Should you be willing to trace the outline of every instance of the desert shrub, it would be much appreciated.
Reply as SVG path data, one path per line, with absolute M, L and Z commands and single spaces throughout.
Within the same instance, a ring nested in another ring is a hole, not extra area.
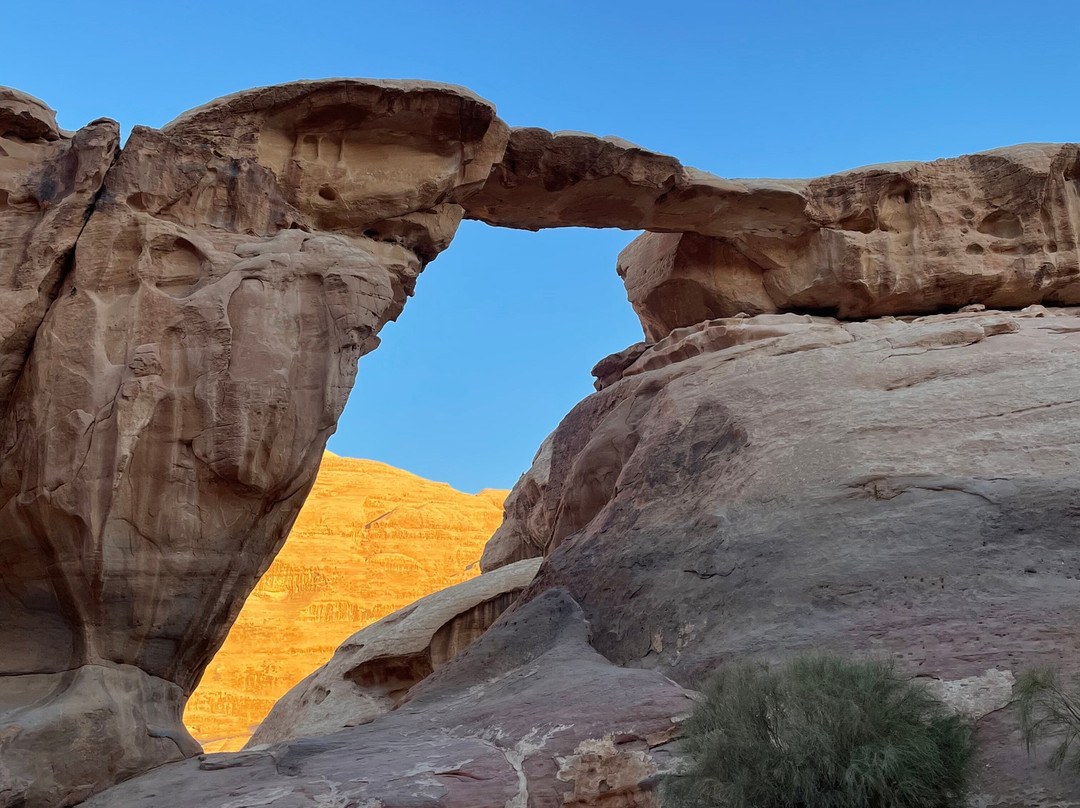
M 971 723 L 950 713 L 943 703 L 919 685 L 898 675 L 889 662 L 852 662 L 826 657 L 800 658 L 776 669 L 750 664 L 725 665 L 703 688 L 704 697 L 684 726 L 683 742 L 688 764 L 682 773 L 664 778 L 661 796 L 665 808 L 955 808 L 963 804 L 971 774 L 975 747 Z
M 1023 736 L 1029 752 L 1041 741 L 1051 741 L 1058 744 L 1047 762 L 1051 769 L 1059 769 L 1066 765 L 1080 772 L 1080 677 L 1073 676 L 1068 682 L 1058 671 L 1048 667 L 1038 667 L 1023 672 L 1014 683 L 1013 695 L 1019 714 Z

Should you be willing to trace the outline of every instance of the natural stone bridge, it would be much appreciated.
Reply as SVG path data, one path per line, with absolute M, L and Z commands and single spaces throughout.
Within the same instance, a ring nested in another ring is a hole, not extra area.
M 419 82 L 325 80 L 246 91 L 188 112 L 160 130 L 136 127 L 121 151 L 117 124 L 101 119 L 74 133 L 61 132 L 47 106 L 15 91 L 0 90 L 0 646 L 0 806 L 72 805 L 116 781 L 199 751 L 180 721 L 184 703 L 297 516 L 354 381 L 357 358 L 377 347 L 379 329 L 401 312 L 420 272 L 449 244 L 462 217 L 515 228 L 574 226 L 645 229 L 617 264 L 649 343 L 602 367 L 602 384 L 740 341 L 737 324 L 717 324 L 690 345 L 683 329 L 721 318 L 791 312 L 851 319 L 952 311 L 973 303 L 995 308 L 1080 304 L 1080 148 L 1076 144 L 1023 146 L 948 160 L 869 167 L 814 180 L 725 180 L 617 139 L 507 127 L 491 104 L 460 88 Z M 556 475 L 581 494 L 546 512 L 550 467 L 523 482 L 490 563 L 549 552 L 598 514 L 628 456 L 596 456 L 607 483 L 564 465 Z M 910 342 L 908 349 L 974 344 L 1004 328 L 991 322 L 952 342 Z M 812 345 L 845 344 L 868 336 L 825 321 L 831 336 Z M 629 659 L 613 634 L 599 644 L 613 659 Z M 638 442 L 619 423 L 620 448 L 629 453 Z M 780 338 L 801 329 L 785 321 L 764 336 Z M 570 436 L 569 459 L 585 445 Z

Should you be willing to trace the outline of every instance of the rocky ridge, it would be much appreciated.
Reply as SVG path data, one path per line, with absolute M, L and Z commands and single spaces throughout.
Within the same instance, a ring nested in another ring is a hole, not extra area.
M 731 655 L 779 658 L 803 647 L 889 655 L 954 694 L 1042 660 L 1076 666 L 1061 650 L 1076 646 L 1077 351 L 1080 200 L 1078 146 L 1037 144 L 923 164 L 887 164 L 813 180 L 720 180 L 618 139 L 505 127 L 489 104 L 458 88 L 420 83 L 332 80 L 247 91 L 191 112 L 161 131 L 137 128 L 80 215 L 89 217 L 64 261 L 34 265 L 47 281 L 28 293 L 15 261 L 0 304 L 13 386 L 0 411 L 0 527 L 4 530 L 1 640 L 14 651 L 0 686 L 0 806 L 70 805 L 113 782 L 196 751 L 178 721 L 181 706 L 295 517 L 352 382 L 356 358 L 376 345 L 378 327 L 399 312 L 417 274 L 448 242 L 460 216 L 521 228 L 579 225 L 650 229 L 618 261 L 647 340 L 597 365 L 598 391 L 575 408 L 548 439 L 507 503 L 507 518 L 484 555 L 485 570 L 543 555 L 538 577 L 481 638 L 407 692 L 395 711 L 332 735 L 161 767 L 92 799 L 91 805 L 308 805 L 376 801 L 386 806 L 653 805 L 652 779 L 670 765 L 671 739 L 694 678 Z M 1008 712 L 979 713 L 981 805 L 1053 805 L 1074 783 L 1054 782 L 1015 742 Z M 29 154 L 3 182 L 49 207 L 41 167 L 68 141 L 47 127 L 45 106 L 4 95 L 4 152 Z M 26 206 L 10 214 L 19 238 L 33 244 L 41 218 Z
M 377 462 L 341 457 L 326 452 L 315 483 L 284 545 L 252 592 L 185 708 L 184 723 L 207 752 L 239 751 L 279 698 L 332 656 L 336 648 L 361 627 L 377 621 L 427 595 L 478 575 L 478 560 L 485 543 L 501 521 L 506 491 L 484 490 L 473 496 Z
M 483 569 L 538 555 L 546 560 L 524 600 L 557 586 L 571 593 L 590 621 L 593 646 L 616 664 L 659 670 L 681 682 L 696 682 L 720 660 L 743 658 L 779 660 L 799 651 L 894 657 L 908 672 L 940 681 L 945 694 L 967 679 L 1009 679 L 1026 667 L 1045 663 L 1075 672 L 1080 584 L 1078 445 L 1074 435 L 1080 423 L 1080 309 L 1034 306 L 1019 312 L 985 310 L 912 318 L 884 318 L 853 322 L 794 314 L 715 320 L 678 330 L 640 352 L 603 365 L 599 391 L 570 411 L 507 501 L 507 518 L 484 550 Z M 1075 778 L 1063 783 L 1026 756 L 1010 712 L 991 709 L 980 715 L 979 805 L 1051 805 L 1080 786 Z
M 525 604 L 512 618 L 498 623 L 452 662 L 412 689 L 406 703 L 375 721 L 335 733 L 232 754 L 199 756 L 124 783 L 84 803 L 89 808 L 110 806 L 168 808 L 202 804 L 227 808 L 249 805 L 314 806 L 378 805 L 390 808 L 417 806 L 457 806 L 475 808 L 515 806 L 654 806 L 646 784 L 674 764 L 670 742 L 678 729 L 672 718 L 683 715 L 693 703 L 682 689 L 657 673 L 614 666 L 590 647 L 588 625 L 575 601 L 556 588 Z M 573 718 L 564 708 L 573 704 Z

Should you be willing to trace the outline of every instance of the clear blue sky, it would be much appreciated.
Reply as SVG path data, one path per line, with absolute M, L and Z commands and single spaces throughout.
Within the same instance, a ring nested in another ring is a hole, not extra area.
M 508 123 L 618 135 L 723 176 L 813 176 L 872 162 L 943 157 L 1026 141 L 1080 140 L 1080 13 L 1075 2 L 705 2 L 362 2 L 31 2 L 10 1 L 3 5 L 0 81 L 39 96 L 58 110 L 61 125 L 73 129 L 98 116 L 114 117 L 124 125 L 162 125 L 184 110 L 243 88 L 305 78 L 345 76 L 431 79 L 464 85 L 493 101 Z M 615 256 L 633 233 L 579 230 L 515 232 L 467 222 L 450 248 L 426 272 L 399 322 L 384 329 L 382 348 L 361 360 L 356 389 L 330 447 L 341 454 L 378 459 L 465 490 L 510 486 L 529 465 L 539 442 L 592 387 L 588 371 L 596 360 L 641 338 L 615 270 Z

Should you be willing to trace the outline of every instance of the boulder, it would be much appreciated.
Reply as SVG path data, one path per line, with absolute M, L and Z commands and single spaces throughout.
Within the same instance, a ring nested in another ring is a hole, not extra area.
M 412 690 L 400 707 L 371 722 L 332 734 L 229 754 L 208 755 L 159 768 L 89 799 L 84 808 L 169 808 L 196 805 L 218 808 L 265 805 L 299 808 L 338 805 L 377 805 L 387 808 L 504 808 L 508 806 L 656 808 L 653 790 L 657 776 L 675 765 L 670 743 L 692 702 L 688 693 L 658 672 L 614 666 L 589 646 L 589 629 L 577 604 L 565 591 L 553 588 L 501 619 L 475 643 Z
M 97 124 L 70 138 L 21 140 L 41 130 L 41 113 L 16 111 L 0 162 L 5 184 L 0 208 L 5 248 L 0 278 L 15 278 L 15 297 L 4 294 L 0 388 L 0 569 L 0 647 L 0 806 L 68 806 L 129 775 L 198 750 L 180 720 L 183 704 L 297 516 L 353 383 L 357 358 L 377 346 L 379 328 L 399 314 L 422 268 L 448 243 L 461 216 L 460 198 L 477 189 L 501 153 L 506 134 L 491 105 L 461 88 L 416 82 L 329 80 L 247 91 L 188 113 L 159 131 L 137 126 L 106 176 L 88 221 L 82 224 L 116 146 L 115 124 Z M 46 717 L 58 713 L 85 744 L 72 748 L 47 742 L 56 728 Z
M 25 142 L 43 141 L 47 142 L 60 140 L 65 136 L 70 137 L 70 133 L 62 133 L 56 123 L 56 113 L 42 101 L 27 94 L 9 87 L 0 87 L 0 138 Z
M 672 332 L 571 411 L 548 440 L 536 474 L 526 475 L 506 501 L 507 519 L 494 538 L 498 552 L 484 553 L 486 570 L 506 559 L 543 554 L 546 562 L 523 600 L 561 586 L 583 606 L 597 650 L 618 665 L 657 669 L 686 684 L 697 681 L 725 659 L 780 660 L 804 650 L 896 659 L 903 671 L 940 680 L 967 713 L 980 677 L 997 685 L 1028 666 L 1044 663 L 1075 671 L 1080 628 L 1075 605 L 1080 597 L 1080 447 L 1074 437 L 1080 425 L 1080 309 L 1034 307 L 1022 312 L 986 311 L 852 322 L 805 315 L 771 315 L 710 321 Z M 1080 783 L 1055 777 L 1025 751 L 1012 713 L 995 707 L 979 710 L 979 805 L 1053 806 Z
M 489 628 L 534 578 L 541 560 L 525 559 L 427 596 L 358 631 L 338 648 L 331 660 L 304 679 L 281 698 L 253 734 L 248 747 L 332 733 L 345 728 L 367 723 L 397 707 L 412 687 L 448 663 Z

